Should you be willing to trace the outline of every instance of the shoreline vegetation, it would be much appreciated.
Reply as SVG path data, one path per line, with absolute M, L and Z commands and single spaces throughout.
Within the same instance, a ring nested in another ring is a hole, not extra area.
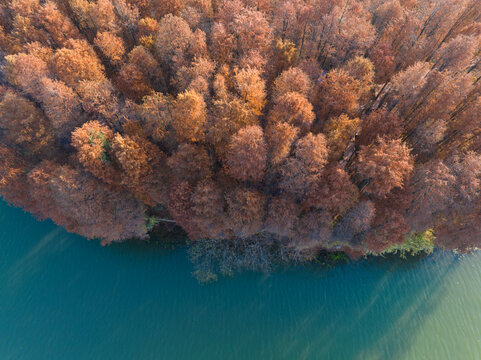
M 191 243 L 188 249 L 189 259 L 194 267 L 193 276 L 201 283 L 207 283 L 218 280 L 219 276 L 226 277 L 231 277 L 244 271 L 252 271 L 269 273 L 281 267 L 287 267 L 304 263 L 308 263 L 325 268 L 330 268 L 350 262 L 349 256 L 344 251 L 334 251 L 320 250 L 307 260 L 298 254 L 293 253 L 292 249 L 286 248 L 286 244 L 276 242 L 274 237 L 270 245 L 265 245 L 258 239 L 250 243 L 235 241 L 226 246 L 225 241 L 205 240 Z M 434 236 L 429 230 L 424 233 L 418 233 L 406 238 L 402 244 L 393 245 L 381 253 L 365 254 L 365 259 L 371 256 L 378 257 L 393 257 L 405 260 L 409 258 L 429 256 L 434 250 Z
M 197 241 L 190 241 L 183 229 L 172 227 L 165 227 L 161 232 L 159 228 L 153 235 L 150 240 L 166 249 L 186 248 L 188 256 L 194 268 L 192 275 L 201 283 L 207 283 L 215 281 L 220 277 L 230 277 L 245 271 L 251 271 L 269 273 L 284 267 L 302 264 L 310 264 L 326 268 L 330 268 L 350 262 L 350 258 L 345 252 L 320 250 L 308 260 L 304 259 L 287 247 L 289 242 L 279 242 L 275 236 L 258 235 L 246 242 L 245 239 L 217 240 L 202 239 Z M 421 258 L 432 254 L 435 250 L 435 237 L 432 230 L 427 230 L 426 232 L 413 234 L 405 239 L 403 243 L 392 245 L 382 253 L 374 254 L 366 254 L 364 258 L 374 257 L 393 258 L 405 260 L 409 258 Z M 271 242 L 266 245 L 263 241 Z
M 220 274 L 230 275 L 244 268 L 268 272 L 279 261 L 331 263 L 373 255 L 403 257 L 430 253 L 436 248 L 467 253 L 481 246 L 481 4 L 480 0 L 12 0 L 0 4 L 0 195 L 12 204 L 89 239 L 100 239 L 102 245 L 134 239 L 146 240 L 160 233 L 185 234 L 191 241 L 189 253 L 199 279 L 208 281 Z

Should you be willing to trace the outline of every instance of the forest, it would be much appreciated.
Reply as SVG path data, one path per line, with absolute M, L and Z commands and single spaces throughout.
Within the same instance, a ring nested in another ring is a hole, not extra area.
M 0 194 L 7 202 L 90 239 L 99 239 L 105 244 L 132 239 L 147 239 L 164 222 L 181 228 L 194 243 L 210 240 L 216 243 L 246 244 L 252 253 L 264 252 L 277 240 L 294 256 L 309 260 L 320 251 L 341 251 L 353 258 L 382 252 L 405 241 L 411 234 L 434 233 L 436 247 L 466 252 L 481 246 L 481 0 L 8 0 L 0 3 Z

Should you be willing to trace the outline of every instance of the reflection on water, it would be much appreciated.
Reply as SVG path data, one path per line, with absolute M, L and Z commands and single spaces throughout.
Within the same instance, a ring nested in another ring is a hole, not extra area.
M 460 257 L 440 252 L 428 258 L 404 261 L 389 259 L 374 259 L 327 269 L 312 266 L 290 269 L 270 275 L 249 273 L 209 285 L 199 285 L 191 275 L 192 269 L 182 249 L 167 251 L 157 245 L 136 243 L 101 247 L 98 242 L 88 241 L 59 229 L 49 222 L 40 223 L 21 211 L 0 204 L 0 308 L 0 359 L 346 359 L 481 359 L 481 255 Z

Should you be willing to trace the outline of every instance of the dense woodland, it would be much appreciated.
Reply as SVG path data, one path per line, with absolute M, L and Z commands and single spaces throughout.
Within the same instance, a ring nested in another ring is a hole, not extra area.
M 83 236 L 102 239 L 105 243 L 147 237 L 159 222 L 172 222 L 184 229 L 191 240 L 240 241 L 275 238 L 309 259 L 318 249 L 344 251 L 352 257 L 381 252 L 412 234 L 432 229 L 439 247 L 466 251 L 481 245 L 481 0 L 7 0 L 0 3 L 0 194 L 8 201 Z

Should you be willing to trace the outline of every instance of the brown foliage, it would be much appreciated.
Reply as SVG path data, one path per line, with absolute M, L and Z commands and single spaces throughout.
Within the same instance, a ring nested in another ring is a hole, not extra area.
M 214 145 L 217 153 L 221 156 L 223 156 L 227 150 L 228 143 L 232 135 L 233 135 L 242 128 L 246 126 L 259 124 L 259 119 L 247 103 L 236 97 L 224 97 L 213 102 L 213 111 L 214 115 L 209 126 L 208 141 Z
M 269 120 L 271 123 L 282 122 L 286 122 L 297 127 L 302 135 L 306 134 L 310 129 L 315 117 L 312 104 L 302 95 L 299 93 L 293 92 L 289 92 L 277 98 L 276 103 L 269 114 Z
M 170 168 L 172 174 L 178 182 L 187 181 L 192 184 L 204 179 L 211 177 L 212 161 L 207 152 L 206 149 L 201 146 L 185 143 L 180 145 L 176 151 L 168 160 L 168 165 Z
M 323 247 L 327 247 L 332 237 L 332 220 L 326 213 L 322 211 L 312 211 L 304 212 L 297 220 L 294 226 L 294 234 L 291 239 L 292 243 L 296 250 L 305 253 L 304 257 L 311 260 Z
M 64 15 L 58 8 L 54 1 L 48 0 L 42 7 L 37 16 L 41 24 L 53 39 L 57 45 L 61 47 L 65 45 L 68 39 L 77 39 L 81 36 L 71 19 Z
M 249 126 L 238 131 L 231 139 L 226 157 L 226 166 L 228 174 L 234 178 L 241 181 L 249 181 L 258 182 L 262 180 L 266 169 L 267 155 L 267 147 L 265 142 L 262 128 L 258 126 Z
M 25 176 L 27 163 L 23 160 L 11 149 L 2 145 L 0 148 L 0 193 L 8 202 L 23 206 L 27 206 L 29 201 L 28 190 L 24 176 Z
M 412 172 L 414 164 L 410 149 L 403 143 L 399 140 L 386 140 L 379 138 L 377 143 L 367 146 L 362 146 L 360 151 L 356 168 L 360 177 L 368 182 L 363 189 L 363 191 L 374 196 L 383 197 L 396 187 L 402 187 L 406 178 Z
M 304 207 L 308 207 L 323 208 L 333 216 L 341 215 L 357 201 L 358 197 L 358 191 L 356 186 L 351 181 L 346 171 L 338 166 L 330 166 L 323 172 L 322 176 L 319 180 L 312 188 L 308 189 L 308 194 L 305 202 L 304 203 Z
M 161 141 L 164 137 L 168 127 L 172 121 L 172 116 L 170 110 L 170 102 L 167 97 L 160 93 L 156 93 L 144 97 L 139 110 L 139 114 L 143 121 L 143 127 L 147 135 L 156 141 Z
M 55 163 L 43 162 L 29 173 L 29 182 L 32 187 L 32 195 L 36 204 L 31 210 L 36 213 L 50 218 L 58 224 L 65 227 L 69 231 L 78 233 L 88 238 L 94 238 L 98 237 L 109 242 L 136 237 L 144 238 L 146 231 L 143 206 L 131 196 L 116 190 L 109 189 L 94 178 L 83 172 L 65 165 L 61 166 Z
M 16 147 L 26 152 L 27 156 L 38 155 L 42 152 L 45 152 L 52 142 L 51 131 L 49 124 L 43 113 L 30 101 L 12 91 L 8 91 L 4 96 L 0 104 L 0 127 L 3 131 L 3 143 L 8 146 Z
M 126 186 L 135 189 L 143 186 L 142 182 L 150 175 L 153 174 L 155 166 L 159 163 L 163 156 L 162 152 L 154 145 L 148 141 L 140 137 L 136 136 L 122 135 L 118 133 L 113 138 L 111 146 L 113 155 L 116 161 L 120 164 L 122 179 L 122 183 Z
M 293 126 L 288 123 L 280 122 L 275 122 L 267 126 L 266 133 L 266 138 L 269 150 L 269 157 L 271 165 L 276 165 L 282 162 L 286 158 L 288 157 L 291 151 L 292 145 L 297 138 L 298 137 L 299 129 Z
M 192 196 L 192 210 L 196 218 L 196 221 L 201 233 L 204 237 L 212 239 L 225 237 L 227 236 L 226 231 L 228 227 L 229 221 L 226 216 L 225 211 L 225 200 L 223 191 L 213 180 L 207 180 L 199 183 L 196 187 Z
M 90 116 L 100 119 L 105 120 L 111 124 L 116 125 L 118 110 L 118 99 L 116 94 L 116 90 L 109 80 L 103 80 L 99 81 L 82 81 L 78 86 L 78 92 L 81 98 L 83 108 Z
M 436 1 L 424 0 L 321 1 L 299 0 L 13 0 L 0 3 L 0 191 L 5 198 L 88 237 L 98 236 L 108 242 L 146 234 L 144 212 L 149 213 L 149 228 L 153 218 L 169 216 L 193 238 L 231 238 L 251 236 L 248 241 L 258 247 L 263 246 L 256 233 L 266 231 L 293 247 L 288 251 L 311 259 L 319 249 L 346 249 L 353 257 L 370 251 L 376 253 L 403 239 L 406 232 L 435 229 L 440 247 L 467 249 L 479 245 L 481 177 L 479 114 L 481 110 L 481 63 L 480 58 L 481 6 L 477 0 Z
M 320 119 L 325 119 L 330 116 L 337 116 L 343 113 L 350 115 L 354 114 L 357 110 L 359 106 L 359 99 L 364 90 L 361 86 L 360 81 L 349 75 L 344 70 L 338 69 L 330 71 L 323 79 L 320 87 L 319 102 L 319 106 L 320 110 L 318 114 Z
M 194 34 L 187 23 L 182 18 L 168 14 L 159 21 L 159 29 L 156 37 L 155 48 L 156 53 L 161 62 L 173 69 L 176 69 L 186 61 L 186 56 L 193 55 L 190 48 L 194 41 Z
M 302 198 L 305 194 L 319 179 L 322 173 L 323 168 L 327 161 L 328 154 L 325 137 L 322 134 L 314 135 L 311 133 L 297 141 L 294 153 L 294 157 L 288 159 L 281 169 L 282 178 L 280 184 L 281 189 L 297 197 Z
M 125 53 L 125 47 L 124 43 L 122 39 L 111 32 L 99 32 L 94 40 L 95 44 L 99 47 L 104 55 L 110 62 L 113 66 L 120 64 Z
M 265 84 L 261 77 L 258 69 L 245 68 L 247 69 L 242 69 L 236 72 L 235 77 L 235 86 L 238 93 L 241 98 L 249 105 L 253 112 L 257 115 L 261 115 L 264 106 L 266 93 L 265 92 Z
M 330 118 L 325 127 L 325 131 L 329 150 L 329 154 L 330 158 L 334 160 L 338 160 L 343 154 L 350 141 L 353 139 L 357 132 L 357 129 L 360 122 L 359 118 L 351 119 L 346 115 L 344 113 L 342 116 Z
M 41 89 L 38 98 L 41 102 L 45 114 L 50 120 L 56 136 L 62 139 L 68 139 L 70 134 L 79 123 L 81 119 L 81 104 L 79 98 L 72 88 L 59 81 L 55 81 L 48 78 L 43 78 L 41 82 Z
M 266 199 L 265 195 L 257 191 L 241 187 L 238 187 L 231 190 L 226 194 L 227 206 L 227 215 L 229 219 L 229 224 L 234 236 L 245 237 L 252 235 L 260 231 L 263 225 L 266 208 Z
M 377 137 L 380 136 L 386 139 L 394 139 L 399 138 L 402 132 L 401 119 L 394 113 L 384 109 L 380 109 L 372 112 L 365 118 L 361 121 L 361 132 L 358 141 L 360 145 L 368 145 L 376 141 Z
M 50 77 L 51 74 L 46 62 L 40 58 L 29 54 L 21 53 L 16 55 L 10 55 L 6 57 L 7 64 L 6 62 L 5 74 L 9 82 L 14 85 L 19 87 L 24 92 L 29 95 L 34 96 L 39 93 L 41 85 L 42 78 L 46 77 Z
M 267 217 L 265 227 L 267 231 L 274 233 L 280 236 L 291 236 L 296 221 L 299 215 L 301 210 L 300 208 L 293 199 L 286 197 L 275 197 L 269 201 Z
M 177 140 L 180 142 L 202 142 L 205 138 L 205 123 L 207 119 L 206 108 L 205 102 L 202 96 L 193 90 L 190 90 L 178 95 L 177 99 L 173 102 L 172 116 L 173 118 L 172 125 L 176 133 Z
M 104 69 L 92 48 L 90 46 L 85 40 L 75 40 L 71 39 L 66 42 L 65 47 L 57 50 L 52 61 L 55 74 L 65 83 L 71 87 L 76 88 L 82 80 L 91 81 L 100 81 L 104 79 Z
M 237 49 L 241 54 L 246 53 L 251 49 L 257 49 L 262 52 L 266 52 L 271 42 L 271 29 L 265 16 L 262 12 L 247 8 L 241 10 L 235 17 L 230 25 L 233 32 L 237 40 Z
M 190 238 L 193 239 L 200 237 L 199 227 L 196 223 L 192 207 L 192 202 L 191 198 L 193 193 L 193 189 L 188 182 L 183 182 L 172 185 L 169 194 L 168 209 L 170 214 L 177 224 L 185 230 Z
M 311 80 L 305 72 L 299 68 L 294 67 L 287 70 L 283 71 L 280 75 L 275 81 L 273 87 L 273 98 L 277 99 L 286 94 L 291 92 L 298 93 L 305 96 L 307 99 L 311 99 L 313 92 L 313 85 Z
M 114 135 L 112 131 L 106 126 L 101 124 L 97 121 L 88 121 L 72 133 L 72 146 L 77 150 L 77 158 L 84 168 L 100 179 L 107 183 L 116 183 L 119 179 L 119 175 L 117 171 L 113 166 L 110 151 L 112 142 Z
M 375 78 L 376 82 L 381 83 L 385 82 L 391 77 L 395 70 L 395 59 L 392 53 L 392 49 L 390 43 L 382 42 L 377 44 L 370 53 L 370 58 L 375 68 L 375 72 L 376 74 Z

